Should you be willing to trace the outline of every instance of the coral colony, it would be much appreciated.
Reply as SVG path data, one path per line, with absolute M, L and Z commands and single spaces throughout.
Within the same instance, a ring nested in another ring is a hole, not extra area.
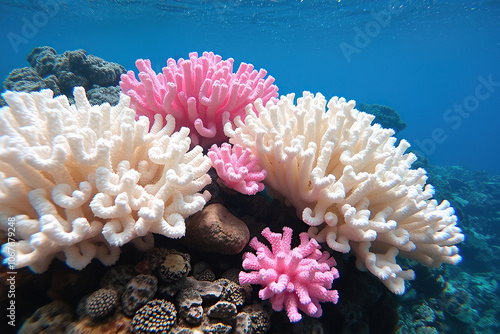
M 270 299 L 273 309 L 279 312 L 285 308 L 291 322 L 299 322 L 302 318 L 298 309 L 313 317 L 319 317 L 323 314 L 319 302 L 327 302 L 338 303 L 338 290 L 331 290 L 333 280 L 339 277 L 337 269 L 333 267 L 337 262 L 325 251 L 321 253 L 319 243 L 314 239 L 309 240 L 308 233 L 300 233 L 301 245 L 291 250 L 292 234 L 292 228 L 283 227 L 283 235 L 271 232 L 269 228 L 265 228 L 261 234 L 271 243 L 271 249 L 253 237 L 249 245 L 257 251 L 257 255 L 245 252 L 242 265 L 245 270 L 255 270 L 249 273 L 240 272 L 239 279 L 241 284 L 259 284 L 265 287 L 259 291 L 259 297 L 263 300 Z
M 353 252 L 357 260 L 357 267 L 362 270 L 368 270 L 377 277 L 394 293 L 401 294 L 405 291 L 404 280 L 413 279 L 413 270 L 403 270 L 396 262 L 397 253 L 432 267 L 437 267 L 444 263 L 456 264 L 461 260 L 456 245 L 465 238 L 457 226 L 457 218 L 448 200 L 439 204 L 432 198 L 434 191 L 433 186 L 424 184 L 427 178 L 425 170 L 409 168 L 417 156 L 403 153 L 410 145 L 403 139 L 396 148 L 393 129 L 384 129 L 379 124 L 370 125 L 375 116 L 355 110 L 355 102 L 334 97 L 328 103 L 322 95 L 305 92 L 294 105 L 294 95 L 282 96 L 278 102 L 268 102 L 265 106 L 260 99 L 248 108 L 244 122 L 237 116 L 234 121 L 235 129 L 229 123 L 224 127 L 230 142 L 250 149 L 267 173 L 265 184 L 270 194 L 284 198 L 286 202 L 295 207 L 299 216 L 309 227 L 309 234 L 319 242 L 326 242 L 331 249 L 342 253 Z
M 198 57 L 198 53 L 189 53 L 189 60 L 180 59 L 176 62 L 172 57 L 167 62 L 167 66 L 162 69 L 162 73 L 157 74 L 152 70 L 150 61 L 140 59 L 136 61 L 136 65 L 140 72 L 138 76 L 140 81 L 136 79 L 133 71 L 128 71 L 126 75 L 122 75 L 120 85 L 123 91 L 132 98 L 131 107 L 135 109 L 139 115 L 145 115 L 152 120 L 157 113 L 163 116 L 170 114 L 176 118 L 176 131 L 183 127 L 189 128 L 192 144 L 208 148 L 214 143 L 219 144 L 227 140 L 222 129 L 227 120 L 232 121 L 236 116 L 245 117 L 245 107 L 259 98 L 266 102 L 273 98 L 278 97 L 278 88 L 273 84 L 274 78 L 270 76 L 264 81 L 267 72 L 262 69 L 257 72 L 251 64 L 242 63 L 236 73 L 233 73 L 233 59 L 224 60 L 212 52 L 204 52 L 202 57 Z
M 168 114 L 165 125 L 159 115 L 151 128 L 147 117 L 141 117 L 136 121 L 134 111 L 129 108 L 129 98 L 123 94 L 117 107 L 89 105 L 83 88 L 74 88 L 75 105 L 70 105 L 65 95 L 53 98 L 51 89 L 29 94 L 8 92 L 4 96 L 10 106 L 0 112 L 0 146 L 2 198 L 0 216 L 4 219 L 15 216 L 19 239 L 15 246 L 18 267 L 29 266 L 35 272 L 44 272 L 53 258 L 62 254 L 70 268 L 82 269 L 95 257 L 108 266 L 118 261 L 120 246 L 131 241 L 141 249 L 152 248 L 152 233 L 158 233 L 173 238 L 181 238 L 185 233 L 184 219 L 202 209 L 210 197 L 209 192 L 199 193 L 211 180 L 207 173 L 211 165 L 210 159 L 202 153 L 202 147 L 191 148 L 187 127 L 174 133 L 175 119 Z M 9 246 L 5 245 L 3 249 L 4 255 Z
M 298 310 L 316 318 L 321 315 L 320 302 L 337 302 L 338 294 L 331 286 L 338 275 L 331 253 L 352 253 L 356 257 L 359 270 L 368 270 L 397 295 L 405 292 L 405 281 L 414 278 L 413 270 L 404 270 L 395 262 L 398 254 L 436 268 L 443 263 L 456 264 L 462 260 L 455 245 L 464 240 L 451 204 L 432 199 L 434 192 L 423 169 L 411 169 L 415 156 L 405 152 L 409 145 L 404 139 L 395 147 L 394 131 L 372 123 L 374 116 L 355 109 L 355 102 L 336 97 L 328 101 L 320 94 L 305 93 L 295 101 L 294 94 L 278 97 L 275 79 L 243 62 L 233 74 L 233 59 L 223 60 L 220 56 L 206 52 L 201 56 L 191 52 L 189 59 L 169 60 L 159 75 L 153 71 L 149 60 L 137 60 L 139 82 L 132 71 L 122 75 L 120 85 L 124 93 L 117 106 L 89 104 L 84 88 L 74 88 L 75 104 L 70 104 L 65 96 L 54 97 L 51 90 L 29 93 L 8 92 L 3 95 L 9 106 L 0 109 L 0 228 L 6 231 L 13 218 L 17 222 L 16 242 L 4 244 L 1 252 L 6 258 L 14 248 L 17 267 L 29 267 L 36 272 L 45 272 L 54 257 L 64 260 L 71 268 L 82 269 L 95 258 L 108 266 L 118 261 L 121 246 L 132 241 L 142 251 L 153 247 L 152 232 L 176 239 L 186 235 L 185 219 L 203 208 L 212 195 L 202 189 L 212 181 L 207 172 L 213 166 L 225 186 L 251 196 L 266 188 L 271 195 L 294 207 L 310 230 L 300 235 L 300 246 L 291 249 L 292 230 L 284 226 L 282 235 L 263 229 L 262 234 L 270 243 L 271 249 L 254 238 L 249 245 L 257 252 L 244 254 L 243 268 L 251 272 L 240 272 L 240 283 L 261 284 L 260 299 L 269 299 L 276 311 L 285 309 L 291 322 L 298 322 L 302 317 Z M 321 252 L 319 243 L 326 243 L 330 252 Z

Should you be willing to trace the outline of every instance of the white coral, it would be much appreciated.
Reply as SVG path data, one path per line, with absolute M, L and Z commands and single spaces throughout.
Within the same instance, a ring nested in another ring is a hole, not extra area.
M 328 102 L 321 94 L 314 95 L 305 91 L 303 96 L 294 104 L 294 94 L 282 96 L 277 103 L 269 102 L 264 107 L 259 99 L 254 104 L 259 116 L 248 106 L 245 122 L 235 118 L 236 130 L 226 124 L 225 131 L 232 144 L 238 144 L 250 149 L 259 158 L 259 163 L 268 173 L 264 182 L 271 193 L 284 198 L 286 203 L 295 207 L 299 216 L 310 226 L 309 234 L 321 242 L 326 242 L 334 250 L 345 253 L 352 250 L 356 256 L 358 269 L 367 269 L 382 280 L 391 291 L 399 294 L 404 292 L 404 280 L 413 278 L 413 270 L 404 270 L 395 262 L 398 254 L 434 267 L 447 263 L 455 264 L 462 260 L 455 245 L 464 239 L 451 206 L 446 200 L 439 205 L 432 197 L 434 193 L 432 186 L 425 184 L 427 177 L 424 169 L 409 169 L 416 158 L 412 153 L 404 154 L 410 144 L 403 139 L 397 147 L 393 129 L 383 129 L 379 124 L 370 125 L 375 116 L 354 109 L 355 102 L 335 97 Z
M 174 133 L 175 120 L 168 115 L 165 124 L 159 115 L 150 130 L 149 120 L 144 116 L 135 121 L 135 112 L 129 108 L 130 98 L 122 94 L 118 106 L 112 107 L 108 104 L 93 107 L 89 104 L 83 88 L 74 88 L 75 105 L 70 105 L 65 96 L 54 97 L 50 89 L 31 94 L 8 92 L 3 95 L 10 106 L 0 109 L 0 229 L 7 231 L 10 221 L 15 218 L 15 242 L 3 244 L 2 253 L 6 257 L 15 253 L 17 267 L 29 266 L 36 272 L 44 272 L 55 255 L 61 257 L 71 267 L 81 269 L 96 257 L 108 266 L 119 258 L 119 247 L 131 241 L 140 248 L 151 247 L 153 239 L 151 233 L 159 233 L 171 238 L 179 238 L 185 234 L 185 218 L 202 209 L 211 194 L 198 192 L 211 181 L 207 173 L 211 165 L 210 159 L 203 155 L 201 146 L 190 150 L 189 130 L 184 128 Z

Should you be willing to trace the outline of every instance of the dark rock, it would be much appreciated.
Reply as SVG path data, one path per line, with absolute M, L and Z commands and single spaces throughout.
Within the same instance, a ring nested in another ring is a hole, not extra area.
M 250 315 L 244 312 L 242 312 L 237 314 L 236 319 L 236 324 L 234 328 L 234 332 L 237 334 L 250 334 L 252 329 L 252 324 L 251 320 Z
M 391 128 L 397 133 L 401 131 L 406 127 L 406 123 L 402 121 L 399 114 L 393 109 L 387 106 L 377 104 L 373 104 L 357 103 L 356 108 L 361 111 L 375 115 L 375 120 L 371 123 L 376 123 L 380 124 L 383 128 Z
M 174 283 L 167 284 L 160 281 L 158 286 L 157 295 L 162 298 L 169 299 L 173 298 L 184 286 L 185 284 L 185 279 L 182 279 Z
M 164 298 L 171 298 L 175 296 L 178 292 L 185 290 L 191 290 L 195 291 L 200 294 L 203 299 L 208 301 L 212 301 L 220 299 L 222 292 L 222 288 L 220 285 L 213 282 L 205 281 L 199 281 L 192 277 L 189 276 L 172 284 L 160 284 L 158 291 L 158 295 Z
M 166 283 L 172 283 L 177 281 L 187 276 L 191 269 L 190 260 L 189 254 L 178 252 L 174 250 L 170 250 L 165 256 L 158 270 L 160 278 Z
M 136 311 L 147 303 L 152 299 L 155 294 L 157 290 L 157 283 L 158 281 L 156 277 L 148 275 L 138 275 L 131 280 L 127 285 L 122 297 L 123 312 L 128 316 L 133 316 Z
M 40 77 L 44 77 L 55 73 L 56 60 L 58 56 L 56 51 L 53 48 L 46 46 L 42 47 L 35 47 L 27 57 L 27 61 L 30 63 L 31 67 L 36 70 Z
M 100 105 L 105 103 L 109 103 L 112 107 L 118 104 L 120 97 L 121 90 L 119 86 L 101 87 L 96 85 L 87 91 L 87 97 L 91 105 Z
M 150 270 L 155 274 L 157 274 L 163 262 L 166 255 L 169 254 L 169 250 L 165 248 L 158 247 L 154 247 L 156 248 L 151 249 L 146 252 L 146 259 Z
M 92 104 L 101 104 L 107 102 L 114 106 L 118 103 L 120 91 L 119 83 L 120 75 L 126 72 L 125 68 L 118 64 L 106 61 L 93 55 L 87 55 L 85 50 L 81 49 L 73 51 L 67 51 L 59 55 L 52 47 L 35 47 L 27 57 L 31 67 L 13 70 L 7 79 L 3 82 L 4 89 L 8 90 L 30 92 L 45 89 L 50 89 L 54 91 L 54 96 L 65 94 L 71 101 L 74 88 L 78 86 L 84 87 L 87 91 L 95 89 L 89 98 Z M 0 99 L 0 107 L 6 104 L 4 100 Z
M 232 330 L 232 326 L 227 325 L 222 323 L 217 323 L 213 324 L 208 324 L 202 328 L 202 332 L 208 334 L 230 334 Z
M 446 283 L 441 275 L 437 271 L 420 264 L 412 265 L 412 268 L 415 272 L 416 279 L 411 282 L 412 289 L 415 289 L 419 296 L 426 296 L 427 298 L 439 296 L 446 286 Z
M 262 334 L 267 333 L 271 326 L 271 321 L 269 313 L 259 304 L 253 304 L 243 308 L 242 312 L 248 314 L 251 320 L 252 333 L 258 334 Z M 278 332 L 283 332 L 283 328 L 281 328 Z
M 58 56 L 55 61 L 54 72 L 55 75 L 59 77 L 63 72 L 72 72 L 72 70 L 70 64 L 68 60 L 68 52 L 73 52 L 71 51 L 67 51 L 62 54 L 58 55 Z
M 220 301 L 212 305 L 208 310 L 207 315 L 212 318 L 220 319 L 224 320 L 228 320 L 232 318 L 237 314 L 237 310 L 236 306 L 232 303 L 227 301 Z
M 69 66 L 72 71 L 79 71 L 84 65 L 87 59 L 87 55 L 85 50 L 81 49 L 77 49 L 79 50 L 71 51 L 67 51 L 63 54 L 67 59 Z
M 121 74 L 127 73 L 124 67 L 118 64 L 106 61 L 98 57 L 92 55 L 88 55 L 83 65 L 83 72 L 87 74 L 90 81 L 94 84 L 101 86 L 115 86 L 119 84 Z
M 185 320 L 190 324 L 197 325 L 201 323 L 203 316 L 203 311 L 202 304 L 203 300 L 201 296 L 197 291 L 185 289 L 178 293 L 176 300 L 179 313 L 179 316 Z
M 59 84 L 57 77 L 53 75 L 43 78 L 38 75 L 37 71 L 32 68 L 28 67 L 24 67 L 12 71 L 4 82 L 3 85 L 5 90 L 28 92 L 39 91 L 43 89 L 52 89 L 55 95 L 60 95 Z
M 100 287 L 103 288 L 113 289 L 117 291 L 120 296 L 125 289 L 130 280 L 132 280 L 136 275 L 132 266 L 128 265 L 115 265 L 108 270 L 103 276 L 100 282 Z
M 245 302 L 245 292 L 242 287 L 242 286 L 234 282 L 227 279 L 222 278 L 215 281 L 218 284 L 223 288 L 222 293 L 221 300 L 230 302 L 236 306 L 242 306 Z
M 222 287 L 216 283 L 205 281 L 198 281 L 191 277 L 187 277 L 184 281 L 183 289 L 191 289 L 198 292 L 203 299 L 210 300 L 215 300 L 220 298 L 222 293 Z
M 60 73 L 59 80 L 61 93 L 68 96 L 72 95 L 74 87 L 78 87 L 80 86 L 86 88 L 89 84 L 88 79 L 82 76 L 77 75 L 72 72 L 63 71 Z
M 193 277 L 198 280 L 201 281 L 209 281 L 213 282 L 214 281 L 216 277 L 214 272 L 213 271 L 210 267 L 208 263 L 203 261 L 204 262 L 199 262 L 194 265 L 193 268 Z

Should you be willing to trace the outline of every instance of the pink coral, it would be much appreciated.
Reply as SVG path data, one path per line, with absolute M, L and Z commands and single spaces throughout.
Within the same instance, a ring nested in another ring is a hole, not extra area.
M 319 302 L 327 302 L 338 303 L 338 290 L 331 290 L 333 280 L 338 277 L 338 270 L 333 267 L 337 263 L 326 251 L 322 253 L 319 245 L 315 239 L 309 240 L 308 233 L 300 233 L 300 246 L 291 250 L 292 229 L 284 226 L 283 234 L 273 233 L 266 227 L 261 234 L 271 243 L 272 250 L 255 238 L 252 239 L 249 245 L 258 252 L 254 253 L 245 253 L 242 266 L 246 270 L 255 270 L 249 273 L 240 272 L 239 276 L 240 284 L 259 284 L 264 287 L 259 292 L 259 297 L 263 300 L 270 299 L 274 311 L 281 311 L 284 307 L 291 322 L 299 322 L 302 318 L 299 309 L 313 317 L 319 317 L 323 314 Z
M 131 97 L 131 105 L 136 111 L 138 115 L 147 115 L 153 121 L 155 114 L 167 115 L 172 114 L 176 120 L 176 131 L 183 127 L 187 127 L 191 130 L 190 134 L 193 146 L 199 144 L 206 148 L 212 144 L 226 141 L 226 137 L 223 131 L 223 126 L 227 120 L 231 121 L 237 116 L 246 117 L 245 106 L 259 98 L 265 103 L 271 99 L 278 97 L 278 88 L 273 83 L 275 79 L 270 75 L 264 80 L 267 73 L 264 69 L 254 70 L 254 65 L 242 63 L 237 72 L 233 73 L 233 58 L 222 61 L 220 56 L 210 52 L 204 52 L 202 57 L 198 57 L 197 52 L 189 53 L 189 60 L 180 59 L 176 62 L 172 57 L 167 60 L 167 66 L 162 69 L 162 73 L 157 74 L 152 70 L 150 60 L 137 59 L 136 65 L 140 72 L 138 75 L 140 82 L 136 78 L 133 71 L 129 71 L 121 76 L 120 86 L 125 93 Z
M 258 165 L 258 158 L 252 154 L 250 149 L 243 150 L 242 145 L 235 145 L 231 150 L 231 145 L 227 143 L 223 143 L 220 148 L 214 144 L 209 150 L 208 155 L 211 160 L 220 180 L 229 188 L 234 189 L 241 193 L 249 195 L 254 195 L 258 192 L 262 191 L 265 187 L 260 181 L 264 180 L 267 174 L 265 170 Z

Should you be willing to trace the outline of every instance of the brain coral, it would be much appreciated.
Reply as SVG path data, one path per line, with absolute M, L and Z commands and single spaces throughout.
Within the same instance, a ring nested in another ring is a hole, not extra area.
M 99 289 L 87 298 L 85 305 L 86 312 L 90 317 L 95 319 L 104 317 L 108 315 L 116 308 L 118 300 L 118 295 L 116 291 L 112 289 Z
M 35 272 L 44 272 L 55 255 L 64 259 L 71 268 L 82 269 L 95 257 L 109 266 L 119 258 L 119 246 L 131 241 L 140 247 L 146 248 L 152 244 L 151 232 L 177 239 L 185 234 L 185 218 L 203 208 L 210 196 L 209 192 L 199 193 L 211 180 L 206 173 L 210 167 L 210 159 L 202 154 L 202 148 L 198 146 L 190 150 L 189 129 L 183 128 L 174 133 L 175 121 L 170 114 L 165 125 L 159 114 L 150 130 L 149 118 L 142 117 L 135 121 L 135 112 L 129 108 L 130 98 L 122 94 L 119 105 L 112 107 L 107 104 L 91 107 L 82 88 L 76 88 L 74 92 L 76 104 L 71 106 L 65 96 L 54 97 L 52 91 L 46 90 L 29 94 L 9 92 L 3 94 L 9 105 L 0 110 L 0 229 L 7 231 L 11 224 L 15 224 L 17 241 L 3 245 L 2 252 L 5 257 L 15 257 L 17 267 L 29 266 Z
M 131 326 L 132 326 L 132 332 L 138 334 L 161 333 L 169 333 L 171 328 L 174 326 L 177 316 L 177 312 L 173 304 L 169 301 L 158 299 L 154 299 L 137 311 L 133 318 Z
M 395 147 L 396 140 L 393 129 L 384 129 L 378 124 L 371 124 L 375 116 L 360 112 L 354 108 L 356 102 L 334 97 L 329 102 L 320 94 L 314 95 L 305 91 L 303 96 L 294 104 L 294 94 L 282 96 L 278 102 L 271 101 L 264 105 L 259 99 L 254 104 L 255 111 L 248 105 L 246 120 L 235 118 L 236 130 L 228 123 L 224 129 L 232 144 L 251 149 L 253 154 L 259 158 L 259 164 L 268 172 L 264 182 L 271 194 L 284 198 L 287 203 L 295 207 L 299 216 L 310 226 L 309 234 L 320 242 L 326 241 L 333 250 L 346 253 L 352 250 L 356 256 L 358 269 L 367 269 L 382 280 L 394 293 L 404 293 L 404 280 L 414 278 L 413 270 L 404 271 L 396 262 L 397 253 L 432 267 L 445 263 L 455 264 L 462 260 L 455 245 L 464 239 L 450 203 L 446 200 L 440 204 L 432 198 L 435 189 L 430 185 L 426 185 L 426 172 L 422 169 L 410 169 L 417 157 L 404 151 L 411 145 L 404 139 Z

